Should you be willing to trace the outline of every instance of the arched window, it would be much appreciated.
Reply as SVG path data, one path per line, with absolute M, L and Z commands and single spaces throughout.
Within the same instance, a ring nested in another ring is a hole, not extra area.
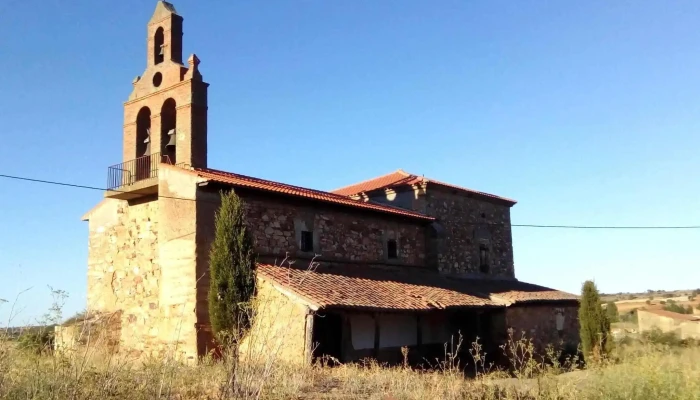
M 161 150 L 163 157 L 163 162 L 172 164 L 176 164 L 176 101 L 169 97 L 163 104 L 161 111 Z
M 160 26 L 156 31 L 154 38 L 154 64 L 158 64 L 164 61 L 164 29 Z
M 151 112 L 148 107 L 142 107 L 137 114 L 136 127 L 137 125 L 136 140 L 136 157 L 141 157 L 150 154 L 150 142 Z

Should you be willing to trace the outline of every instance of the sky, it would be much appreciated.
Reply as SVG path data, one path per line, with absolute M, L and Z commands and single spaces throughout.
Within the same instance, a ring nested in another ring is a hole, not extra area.
M 700 41 L 700 1 L 597 1 L 573 2 L 529 1 L 300 0 L 255 2 L 178 0 L 174 5 L 184 18 L 184 55 L 197 54 L 204 79 L 209 83 L 209 167 L 325 190 L 329 190 L 399 169 L 518 200 L 511 212 L 513 224 L 700 226 Z M 108 166 L 121 162 L 123 110 L 134 77 L 143 73 L 146 63 L 146 27 L 156 1 L 0 0 L 0 174 L 105 187 Z M 103 197 L 101 192 L 0 178 L 0 300 L 0 326 L 7 324 L 14 304 L 12 325 L 34 322 L 51 307 L 50 287 L 68 292 L 63 315 L 83 309 L 86 303 L 87 223 L 79 219 Z M 516 278 L 579 294 L 583 280 L 594 279 L 602 293 L 700 288 L 700 229 L 628 230 L 598 229 L 584 230 L 513 227 Z

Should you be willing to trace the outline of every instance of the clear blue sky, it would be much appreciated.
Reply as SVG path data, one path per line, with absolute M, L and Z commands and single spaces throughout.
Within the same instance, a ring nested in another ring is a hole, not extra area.
M 196 53 L 202 61 L 200 68 L 209 86 L 209 166 L 326 190 L 400 169 L 519 200 L 512 210 L 513 223 L 609 225 L 700 225 L 700 27 L 699 1 L 589 1 L 573 2 L 529 1 L 270 1 L 266 2 L 181 0 L 174 3 L 185 20 L 185 55 Z M 146 59 L 146 25 L 156 1 L 2 0 L 0 7 L 0 173 L 104 187 L 109 165 L 121 162 L 122 106 L 130 91 L 132 79 L 144 71 Z M 700 230 L 613 231 L 513 228 L 516 274 L 517 278 L 577 293 L 584 279 L 595 279 L 602 292 L 700 287 Z M 24 309 L 15 323 L 30 321 L 50 307 L 48 285 L 70 292 L 66 314 L 84 308 L 86 292 L 87 224 L 79 218 L 100 200 L 102 193 L 0 179 L 0 298 L 12 300 L 20 290 L 33 287 L 17 301 Z M 6 320 L 10 306 L 0 304 L 0 321 Z

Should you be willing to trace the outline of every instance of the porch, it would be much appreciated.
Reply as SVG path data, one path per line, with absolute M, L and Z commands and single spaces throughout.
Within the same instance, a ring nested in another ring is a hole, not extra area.
M 412 366 L 435 367 L 451 353 L 455 352 L 456 358 L 462 366 L 474 363 L 469 351 L 476 339 L 491 361 L 497 362 L 497 356 L 500 352 L 499 346 L 505 339 L 505 308 L 460 308 L 451 310 L 438 310 L 426 312 L 365 312 L 353 310 L 324 310 L 314 314 L 312 340 L 313 357 L 315 361 L 321 358 L 331 358 L 343 363 L 360 361 L 368 357 L 389 365 L 397 365 L 404 362 L 403 346 L 408 349 L 406 361 Z

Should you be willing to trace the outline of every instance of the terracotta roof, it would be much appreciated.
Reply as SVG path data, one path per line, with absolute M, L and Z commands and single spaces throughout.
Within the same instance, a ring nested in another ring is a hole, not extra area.
M 291 185 L 213 169 L 183 169 L 183 170 L 195 173 L 200 177 L 207 180 L 229 185 L 269 191 L 291 196 L 303 198 L 357 208 L 429 221 L 435 218 L 416 212 L 397 207 L 366 202 L 327 192 L 295 186 Z
M 657 309 L 641 309 L 637 311 L 644 311 L 661 316 L 668 317 L 673 319 L 691 321 L 700 322 L 700 316 L 697 315 L 683 314 L 678 313 L 665 310 Z
M 417 184 L 423 182 L 446 187 L 486 197 L 503 201 L 512 204 L 516 204 L 515 200 L 510 199 L 475 190 L 454 185 L 409 173 L 399 169 L 399 170 L 368 180 L 344 187 L 331 191 L 333 193 L 348 196 L 383 188 L 393 188 L 399 186 Z
M 480 280 L 474 279 L 470 282 L 479 289 L 485 291 L 490 294 L 493 299 L 500 300 L 509 303 L 527 303 L 547 301 L 559 301 L 578 300 L 579 296 L 569 293 L 521 281 L 511 280 L 486 280 L 488 279 Z
M 350 308 L 374 310 L 401 310 L 424 311 L 443 309 L 469 307 L 502 307 L 515 303 L 542 300 L 572 300 L 574 296 L 538 286 L 516 282 L 509 282 L 503 286 L 485 280 L 448 278 L 433 272 L 414 272 L 380 269 L 363 266 L 322 266 L 312 271 L 298 268 L 284 267 L 267 264 L 258 264 L 258 274 L 264 279 L 269 279 L 279 286 L 318 308 Z

